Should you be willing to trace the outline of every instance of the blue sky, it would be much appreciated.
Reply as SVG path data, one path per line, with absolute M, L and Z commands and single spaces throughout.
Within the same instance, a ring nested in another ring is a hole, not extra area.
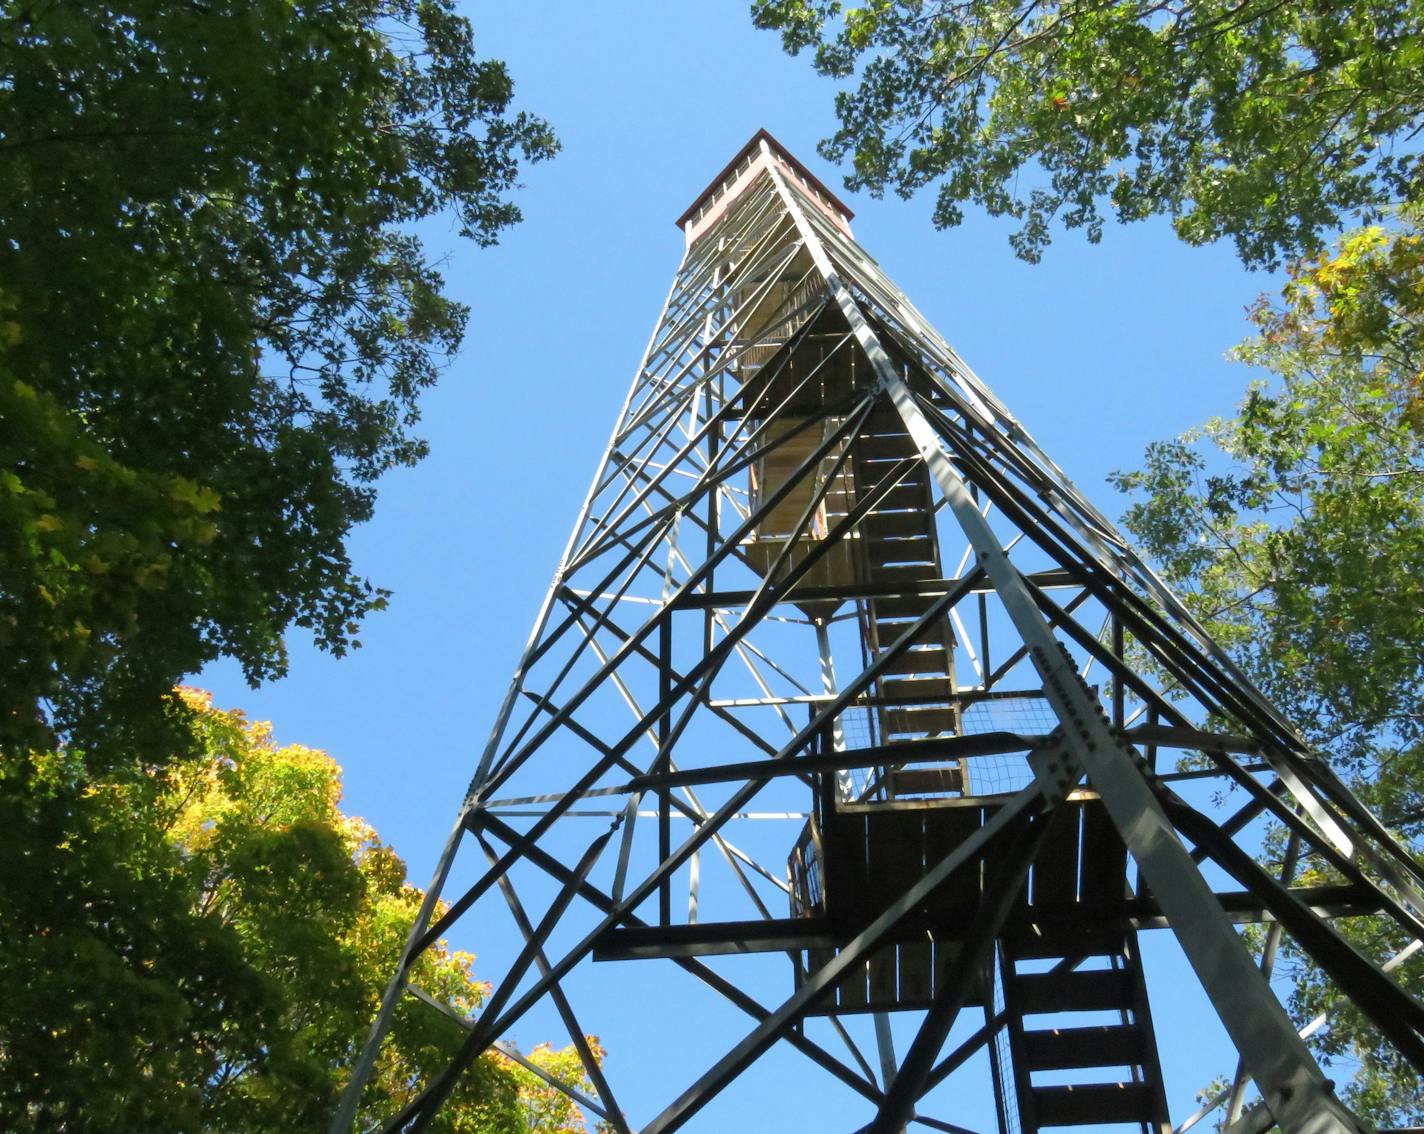
M 749 22 L 746 0 L 697 5 L 647 2 L 467 5 L 480 53 L 506 59 L 516 82 L 518 105 L 548 117 L 565 146 L 556 161 L 528 170 L 518 199 L 526 220 L 491 251 L 460 245 L 443 224 L 425 230 L 428 245 L 442 257 L 450 292 L 473 308 L 468 346 L 424 404 L 430 459 L 383 482 L 376 520 L 352 535 L 358 568 L 396 593 L 389 611 L 368 621 L 361 651 L 338 662 L 292 636 L 290 677 L 254 692 L 226 665 L 201 676 L 220 702 L 274 722 L 277 739 L 325 748 L 346 768 L 346 808 L 365 817 L 406 859 L 417 883 L 428 878 L 681 254 L 675 219 L 753 131 L 765 126 L 833 188 L 841 179 L 815 152 L 815 143 L 833 130 L 832 87 Z M 1065 232 L 1035 267 L 1015 260 L 1006 240 L 1011 228 L 973 213 L 957 231 L 934 231 L 929 197 L 907 202 L 848 195 L 856 236 L 1079 485 L 1111 516 L 1123 509 L 1104 476 L 1138 463 L 1144 446 L 1232 408 L 1251 375 L 1221 355 L 1247 332 L 1243 311 L 1273 280 L 1241 271 L 1228 247 L 1186 248 L 1161 221 L 1109 230 L 1098 247 Z M 1214 1022 L 1192 1015 L 1163 1040 L 1177 1118 L 1207 1075 L 1228 1069 L 1205 1045 L 1217 1031 Z M 476 939 L 482 975 L 494 977 L 512 942 Z M 618 1068 L 617 1024 L 605 1026 L 589 1012 L 588 1027 L 603 1033 Z M 811 1099 L 800 1116 L 821 1113 L 832 1130 L 845 1125 Z M 657 1109 L 658 1085 L 650 1081 L 637 1105 Z M 543 1037 L 535 1020 L 518 1038 L 527 1046 Z

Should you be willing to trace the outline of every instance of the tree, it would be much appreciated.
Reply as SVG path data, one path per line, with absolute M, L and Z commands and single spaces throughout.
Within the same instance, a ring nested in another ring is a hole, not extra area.
M 236 659 L 254 682 L 284 672 L 284 632 L 297 625 L 337 654 L 354 645 L 359 621 L 387 596 L 356 573 L 345 549 L 349 530 L 372 514 L 375 480 L 387 469 L 419 460 L 418 398 L 460 342 L 469 312 L 441 292 L 442 280 L 409 227 L 438 213 L 452 214 L 463 236 L 487 245 L 520 216 L 509 197 L 520 164 L 551 156 L 557 145 L 543 120 L 510 110 L 512 85 L 503 63 L 476 57 L 470 25 L 444 0 L 219 0 L 184 5 L 145 0 L 79 5 L 0 0 L 0 512 L 0 751 L 19 768 L 26 752 L 60 747 L 102 775 L 117 762 L 181 750 L 184 706 L 169 695 L 175 681 L 221 655 Z
M 324 752 L 273 743 L 269 727 L 214 708 L 206 695 L 188 689 L 180 694 L 194 715 L 202 757 L 147 769 L 143 776 L 94 780 L 64 751 L 34 757 L 35 777 L 47 790 L 29 796 L 30 814 L 2 816 L 55 832 L 50 843 L 0 843 L 0 1066 L 0 1125 L 12 1131 L 323 1131 L 423 895 L 405 881 L 404 865 L 365 823 L 340 812 L 340 769 Z M 560 1093 L 502 1058 L 489 1056 L 472 1069 L 441 1116 L 441 1130 L 486 1134 L 571 1134 L 584 1128 L 581 1116 Z M 457 1022 L 410 998 L 401 1008 L 365 1103 L 372 1123 L 407 1102 L 414 1081 L 446 1064 L 465 1034 Z M 472 975 L 473 956 L 442 946 L 421 957 L 412 983 L 461 1014 L 477 1011 L 488 988 Z M 587 1091 L 575 1053 L 543 1047 L 532 1058 Z
M 1115 476 L 1120 489 L 1140 493 L 1124 522 L 1208 628 L 1349 779 L 1355 791 L 1417 851 L 1424 834 L 1424 391 L 1424 237 L 1411 211 L 1400 228 L 1353 231 L 1332 252 L 1293 268 L 1281 305 L 1259 304 L 1252 314 L 1258 331 L 1234 355 L 1275 375 L 1276 386 L 1253 385 L 1236 418 L 1214 421 L 1183 439 L 1150 446 L 1143 469 Z M 1356 1065 L 1348 1094 L 1355 1105 L 1384 1125 L 1424 1119 L 1424 1081 L 1287 941 L 1285 955 L 1296 979 L 1290 1005 L 1302 1023 L 1328 1010 L 1330 1026 L 1316 1038 L 1324 1058 Z M 1395 925 L 1381 917 L 1336 923 L 1362 951 L 1382 962 L 1408 943 Z M 1417 956 L 1393 974 L 1405 987 L 1424 995 L 1424 964 Z M 1332 881 L 1320 862 L 1305 862 L 1301 881 Z M 1276 838 L 1267 851 L 1279 858 L 1285 840 Z
M 1164 213 L 1193 245 L 1230 236 L 1247 266 L 1272 266 L 1296 253 L 1314 253 L 1343 220 L 1395 203 L 1422 199 L 1424 158 L 1411 142 L 1424 119 L 1424 10 L 1410 0 L 1299 4 L 1257 0 L 869 0 L 846 9 L 839 0 L 753 0 L 756 24 L 779 30 L 788 52 L 814 47 L 818 72 L 855 83 L 837 96 L 838 130 L 821 148 L 830 161 L 852 160 L 851 187 L 911 195 L 937 181 L 936 225 L 957 225 L 967 201 L 1023 222 L 1012 242 L 1020 257 L 1038 260 L 1055 219 L 1098 240 L 1107 210 L 1125 223 Z
M 505 1060 L 519 1083 L 519 1095 L 525 1118 L 534 1134 L 580 1134 L 587 1128 L 582 1115 L 572 1098 L 526 1068 Z M 562 1049 L 554 1049 L 549 1043 L 540 1043 L 525 1057 L 547 1074 L 562 1082 L 573 1085 L 588 1093 L 590 1082 L 583 1067 L 580 1055 L 572 1044 Z M 593 1057 L 601 1064 L 605 1053 L 595 1036 L 587 1036 Z M 597 1127 L 598 1134 L 611 1134 L 612 1124 L 601 1121 Z M 503 1058 L 495 1053 L 496 1060 Z

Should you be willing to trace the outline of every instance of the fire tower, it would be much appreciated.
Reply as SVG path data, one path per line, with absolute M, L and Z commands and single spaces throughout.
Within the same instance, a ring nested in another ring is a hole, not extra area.
M 1424 937 L 1424 880 L 1418 864 L 1307 746 L 856 242 L 846 206 L 764 131 L 746 145 L 679 219 L 687 250 L 464 801 L 405 954 L 332 1130 L 348 1134 L 390 1016 L 411 996 L 456 1018 L 467 1035 L 456 1059 L 383 1124 L 386 1131 L 426 1129 L 466 1068 L 534 1010 L 561 1021 L 583 1056 L 593 1095 L 562 1086 L 617 1134 L 717 1128 L 715 1101 L 774 1048 L 786 1092 L 842 1092 L 846 1131 L 964 1130 L 955 1099 L 993 1096 L 1000 1134 L 1076 1126 L 1170 1134 L 1188 1116 L 1168 1114 L 1139 935 L 1171 931 L 1240 1055 L 1232 1131 L 1342 1132 L 1368 1129 L 1340 1103 L 1268 984 L 1275 941 L 1287 932 L 1415 1067 L 1424 1069 L 1424 1009 L 1388 975 Z M 498 931 L 524 942 L 475 1019 L 458 1015 L 409 980 L 421 952 L 462 923 L 474 943 Z M 583 1037 L 602 1028 L 576 1004 L 593 985 L 616 990 L 620 1017 L 648 1017 L 646 1055 L 623 1050 L 601 1069 Z M 1384 966 L 1357 953 L 1330 920 L 1365 913 L 1389 915 L 1414 943 Z M 618 1074 L 666 1089 L 656 1109 L 634 1114 L 622 1107 Z M 1288 866 L 1272 874 L 1253 857 L 1265 822 L 1284 829 Z M 1252 956 L 1234 925 L 1268 921 L 1265 956 Z M 1201 803 L 1201 784 L 1232 785 L 1227 812 Z M 1322 866 L 1304 886 L 1289 866 L 1308 857 Z M 677 976 L 676 1028 L 661 1000 Z M 1260 1100 L 1238 1118 L 1248 1081 Z

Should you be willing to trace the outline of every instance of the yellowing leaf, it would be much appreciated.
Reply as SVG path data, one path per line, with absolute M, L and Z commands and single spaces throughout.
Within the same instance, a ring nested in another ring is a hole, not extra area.
M 206 514 L 219 508 L 221 498 L 219 493 L 187 478 L 179 476 L 173 478 L 173 484 L 170 493 L 171 498 L 178 502 L 187 504 L 200 514 Z

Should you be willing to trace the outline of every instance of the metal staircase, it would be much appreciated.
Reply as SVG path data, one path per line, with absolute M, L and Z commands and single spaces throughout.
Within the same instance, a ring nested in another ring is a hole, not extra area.
M 870 598 L 864 603 L 862 633 L 870 663 L 878 660 L 926 612 L 935 597 L 915 592 L 915 585 L 943 578 L 928 471 L 899 417 L 890 406 L 872 412 L 857 441 L 856 482 L 862 486 L 874 485 L 903 468 L 894 487 L 862 523 L 869 583 L 895 592 Z M 933 622 L 908 649 L 889 662 L 873 690 L 880 741 L 887 744 L 961 732 L 961 713 L 955 698 L 954 639 L 947 619 Z M 884 786 L 888 797 L 964 790 L 965 770 L 958 764 L 942 766 L 923 765 L 889 770 Z
M 1003 1004 L 1021 1129 L 1028 1132 L 1067 1126 L 1127 1125 L 1149 1134 L 1170 1134 L 1171 1130 L 1137 939 L 1124 914 L 1127 856 L 1125 846 L 1099 800 L 1088 795 L 1069 802 L 1048 831 L 1042 853 L 1033 867 L 1023 911 L 1001 940 L 999 959 Z
M 1035 972 L 1018 968 L 1026 960 L 1006 951 L 1004 986 L 1011 1049 L 1016 1070 L 1020 1120 L 1025 1131 L 1067 1126 L 1131 1124 L 1154 1134 L 1168 1134 L 1170 1128 L 1135 933 L 1119 933 L 1111 944 L 1098 944 L 1092 956 L 1070 955 L 1031 958 L 1040 963 Z M 1051 1025 L 1033 1021 L 1046 1016 L 1053 1017 Z M 1115 1022 L 1100 1022 L 1105 1014 L 1116 1017 Z M 1044 959 L 1058 962 L 1043 969 Z

